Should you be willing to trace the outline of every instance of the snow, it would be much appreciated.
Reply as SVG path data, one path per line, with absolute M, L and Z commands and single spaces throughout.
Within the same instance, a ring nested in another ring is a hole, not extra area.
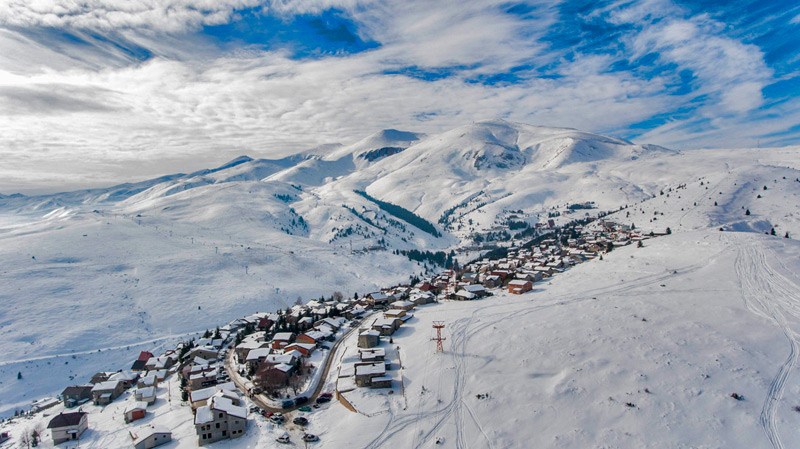
M 155 353 L 235 319 L 271 311 L 339 290 L 347 297 L 403 282 L 424 269 L 391 250 L 447 251 L 473 245 L 472 234 L 503 228 L 510 216 L 533 225 L 557 210 L 556 224 L 583 217 L 585 210 L 567 211 L 566 205 L 594 201 L 598 211 L 618 211 L 607 217 L 646 233 L 672 231 L 672 235 L 643 240 L 644 249 L 630 244 L 534 284 L 534 291 L 515 297 L 495 289 L 491 298 L 425 305 L 392 336 L 400 352 L 386 346 L 388 359 L 402 353 L 402 368 L 390 370 L 394 393 L 358 388 L 346 394 L 373 416 L 350 412 L 337 403 L 312 414 L 312 430 L 323 438 L 318 447 L 426 446 L 440 436 L 455 447 L 519 447 L 520 442 L 535 441 L 547 447 L 795 447 L 799 439 L 788 430 L 800 424 L 790 399 L 800 393 L 794 370 L 797 356 L 798 246 L 800 231 L 800 148 L 673 151 L 572 130 L 488 120 L 430 136 L 385 132 L 349 146 L 326 147 L 275 162 L 240 158 L 215 169 L 108 188 L 38 197 L 0 197 L 0 351 L 0 415 L 5 416 L 69 385 L 86 382 L 94 372 L 127 369 L 144 349 Z M 115 419 L 105 416 L 133 396 L 130 391 L 103 410 L 93 407 L 87 440 L 97 447 L 123 447 L 129 444 Z M 189 407 L 166 403 L 162 384 L 152 415 L 167 422 L 179 448 L 196 444 Z M 396 219 L 353 191 L 358 190 L 405 208 L 436 224 L 443 237 L 433 236 Z M 275 430 L 259 421 L 239 440 L 218 447 L 258 447 L 274 439 Z M 433 354 L 430 325 L 434 319 L 447 322 L 445 354 Z M 386 147 L 403 149 L 369 161 L 359 155 Z M 481 255 L 474 247 L 458 260 Z M 734 391 L 745 396 L 741 402 L 728 397 Z M 331 389 L 335 378 L 321 379 Z M 356 331 L 347 340 L 355 347 Z

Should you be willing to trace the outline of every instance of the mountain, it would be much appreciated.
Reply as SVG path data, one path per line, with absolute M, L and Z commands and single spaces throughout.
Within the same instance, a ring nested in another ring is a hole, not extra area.
M 455 252 L 461 262 L 479 256 L 507 233 L 513 236 L 549 219 L 562 222 L 602 212 L 645 231 L 740 231 L 800 235 L 800 148 L 677 151 L 569 129 L 542 127 L 496 120 L 472 123 L 438 134 L 427 135 L 387 129 L 348 145 L 326 145 L 281 159 L 254 159 L 245 155 L 215 168 L 104 188 L 37 196 L 0 196 L 0 347 L 5 353 L 0 376 L 25 370 L 24 388 L 10 381 L 0 383 L 0 415 L 34 396 L 49 394 L 69 381 L 34 376 L 32 364 L 67 363 L 73 354 L 82 361 L 69 364 L 70 375 L 81 380 L 91 371 L 124 364 L 133 353 L 259 310 L 270 310 L 338 291 L 351 297 L 434 270 L 430 262 L 410 261 L 401 251 Z

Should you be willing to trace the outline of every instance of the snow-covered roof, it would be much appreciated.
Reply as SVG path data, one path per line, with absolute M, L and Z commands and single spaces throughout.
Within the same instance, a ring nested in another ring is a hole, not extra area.
M 274 335 L 273 340 L 274 341 L 289 341 L 292 337 L 292 333 L 290 332 L 279 332 Z
M 270 355 L 273 349 L 269 348 L 258 348 L 250 350 L 247 356 L 246 361 L 250 362 L 251 361 L 256 361 L 260 358 L 264 358 Z
M 377 363 L 365 365 L 360 365 L 356 367 L 355 375 L 384 375 L 386 371 L 385 363 Z
M 127 413 L 136 410 L 146 410 L 148 404 L 144 401 L 135 401 L 129 405 L 125 408 L 124 413 Z
M 108 390 L 112 390 L 116 389 L 120 381 L 116 380 L 110 380 L 95 384 L 93 388 L 92 387 L 92 392 L 103 391 Z
M 133 432 L 136 436 L 133 440 L 133 444 L 134 446 L 156 434 L 167 434 L 171 436 L 171 432 L 167 428 L 160 426 L 147 426 L 145 427 L 138 428 Z

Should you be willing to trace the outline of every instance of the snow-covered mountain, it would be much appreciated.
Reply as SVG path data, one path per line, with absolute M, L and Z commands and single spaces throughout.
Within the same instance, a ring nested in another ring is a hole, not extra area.
M 34 364 L 63 363 L 74 353 L 80 362 L 69 364 L 71 375 L 82 379 L 91 371 L 126 362 L 131 353 L 186 333 L 200 331 L 246 313 L 270 310 L 339 290 L 347 296 L 403 281 L 427 268 L 392 250 L 459 251 L 458 258 L 473 258 L 475 245 L 513 222 L 531 226 L 552 216 L 562 221 L 601 211 L 618 211 L 613 216 L 644 229 L 757 231 L 800 236 L 800 148 L 676 151 L 568 129 L 548 128 L 494 120 L 466 125 L 440 134 L 426 135 L 388 129 L 349 145 L 326 145 L 278 160 L 239 158 L 216 168 L 105 188 L 31 197 L 12 195 L 0 196 L 0 347 L 5 355 L 0 370 L 0 413 L 64 385 L 69 379 L 45 379 L 26 374 L 23 388 L 9 380 L 20 371 L 31 371 Z M 594 210 L 570 209 L 568 205 L 593 204 Z M 125 348 L 98 352 L 102 348 Z

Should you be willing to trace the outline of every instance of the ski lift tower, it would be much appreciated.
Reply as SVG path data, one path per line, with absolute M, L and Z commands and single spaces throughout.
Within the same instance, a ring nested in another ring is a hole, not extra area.
M 442 336 L 442 330 L 445 326 L 444 321 L 433 321 L 433 327 L 436 331 L 436 337 L 431 339 L 437 342 L 437 347 L 436 352 L 443 352 L 443 341 L 447 339 Z

